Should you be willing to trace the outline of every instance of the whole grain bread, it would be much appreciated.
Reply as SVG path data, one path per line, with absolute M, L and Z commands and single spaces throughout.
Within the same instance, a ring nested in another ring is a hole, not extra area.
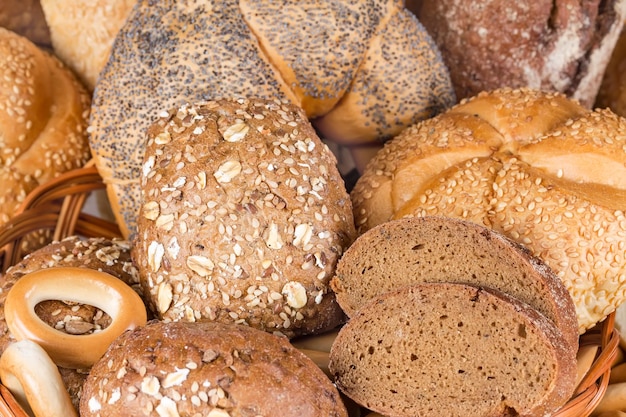
M 359 236 L 343 255 L 339 262 L 331 284 L 340 305 L 347 315 L 351 316 L 370 299 L 391 290 L 424 282 L 454 282 L 493 288 L 506 293 L 530 305 L 553 321 L 562 332 L 568 344 L 575 351 L 578 347 L 578 326 L 573 300 L 561 281 L 544 262 L 534 256 L 523 246 L 484 226 L 464 220 L 438 216 L 428 216 L 400 219 L 380 224 Z
M 453 417 L 538 416 L 550 415 L 570 398 L 574 389 L 576 374 L 576 356 L 553 323 L 524 303 L 501 292 L 462 284 L 444 283 L 423 283 L 387 293 L 369 302 L 341 329 L 331 348 L 329 368 L 340 390 L 359 404 L 388 417 L 406 417 L 436 415 Z
M 305 417 L 347 417 L 347 412 L 336 388 L 330 380 L 314 362 L 291 345 L 286 338 L 257 330 L 246 326 L 211 322 L 194 323 L 154 321 L 143 327 L 125 333 L 114 342 L 101 360 L 94 365 L 85 383 L 80 410 L 80 416 L 193 416 L 197 415 L 223 417 L 266 416 Z

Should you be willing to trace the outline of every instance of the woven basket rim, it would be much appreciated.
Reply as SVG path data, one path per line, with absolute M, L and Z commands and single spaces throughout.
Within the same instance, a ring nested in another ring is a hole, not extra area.
M 115 223 L 84 212 L 84 203 L 90 193 L 107 187 L 94 165 L 91 161 L 84 167 L 70 171 L 35 189 L 28 195 L 13 218 L 0 227 L 0 261 L 2 261 L 2 273 L 20 260 L 23 255 L 20 250 L 21 239 L 28 233 L 41 228 L 53 230 L 53 240 L 60 240 L 75 235 L 90 237 L 123 238 L 119 228 Z M 598 346 L 598 351 L 590 368 L 580 382 L 571 399 L 556 412 L 552 417 L 589 417 L 602 398 L 608 386 L 611 367 L 618 355 L 619 335 L 614 325 L 615 313 L 612 313 L 594 328 L 580 336 L 580 346 Z M 0 416 L 13 417 L 26 417 L 27 415 L 8 389 L 0 383 Z

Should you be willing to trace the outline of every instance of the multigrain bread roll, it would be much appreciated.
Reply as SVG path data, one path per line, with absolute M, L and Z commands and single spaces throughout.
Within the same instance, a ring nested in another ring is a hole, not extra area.
M 86 382 L 80 408 L 80 416 L 85 417 L 149 416 L 186 416 L 197 415 L 223 417 L 279 415 L 289 417 L 347 417 L 347 412 L 337 390 L 325 374 L 307 357 L 289 344 L 286 338 L 269 334 L 246 326 L 209 323 L 160 322 L 154 321 L 141 328 L 125 333 L 112 344 L 102 360 L 94 365 Z
M 55 53 L 67 66 L 73 70 L 89 90 L 93 91 L 99 74 L 109 57 L 112 44 L 118 32 L 132 8 L 136 4 L 137 0 L 41 0 L 41 7 L 50 32 L 50 41 Z
M 43 269 L 57 267 L 78 267 L 99 270 L 115 276 L 133 288 L 140 294 L 141 290 L 138 273 L 131 260 L 129 242 L 121 240 L 110 240 L 102 238 L 83 239 L 73 236 L 60 241 L 53 242 L 27 255 L 22 261 L 8 269 L 0 281 L 0 355 L 8 345 L 16 340 L 9 330 L 5 319 L 4 308 L 6 297 L 13 285 L 26 274 Z M 86 334 L 107 327 L 110 323 L 110 317 L 102 311 L 92 306 L 64 302 L 59 300 L 46 300 L 36 305 L 35 312 L 44 322 L 61 331 L 71 334 Z M 83 383 L 88 370 L 59 368 L 64 381 L 77 410 Z
M 597 97 L 596 106 L 603 108 L 608 107 L 621 117 L 626 117 L 626 26 L 621 33 L 606 69 Z
M 284 0 L 263 1 L 245 0 L 175 2 L 171 0 L 160 2 L 142 0 L 134 7 L 114 42 L 110 57 L 95 88 L 90 127 L 90 141 L 96 164 L 108 186 L 108 194 L 122 232 L 128 237 L 134 232 L 139 205 L 139 178 L 144 149 L 144 137 L 147 127 L 158 118 L 159 112 L 185 103 L 224 97 L 256 97 L 288 99 L 305 109 L 323 138 L 349 145 L 372 144 L 372 148 L 360 148 L 361 164 L 385 140 L 412 123 L 440 112 L 455 102 L 449 76 L 431 39 L 418 21 L 396 0 L 357 0 L 348 2 Z
M 527 0 L 514 2 L 491 0 L 418 0 L 407 2 L 429 32 L 440 49 L 450 74 L 458 99 L 474 96 L 480 92 L 505 87 L 517 88 L 526 87 L 561 92 L 589 107 L 593 104 L 606 67 L 626 16 L 626 0 L 601 1 L 597 0 L 581 2 L 566 0 Z
M 359 233 L 388 220 L 409 216 L 436 215 L 461 218 L 492 228 L 528 248 L 534 256 L 541 258 L 563 281 L 574 301 L 581 333 L 611 313 L 626 297 L 626 276 L 625 214 L 626 200 L 626 120 L 607 110 L 590 111 L 561 94 L 540 92 L 527 89 L 502 89 L 480 94 L 445 113 L 407 129 L 387 144 L 370 163 L 352 191 L 355 219 Z
M 66 171 L 83 166 L 91 157 L 86 133 L 90 107 L 90 97 L 76 78 L 60 61 L 25 38 L 0 27 L 0 150 L 0 225 L 6 223 L 14 214 L 27 194 L 37 186 Z
M 383 223 L 360 235 L 346 251 L 338 263 L 331 285 L 342 308 L 349 316 L 353 316 L 368 301 L 388 291 L 423 282 L 455 282 L 497 289 L 530 305 L 555 323 L 574 352 L 578 350 L 578 326 L 574 304 L 566 288 L 557 276 L 539 259 L 531 255 L 527 249 L 500 234 L 481 225 L 453 218 L 427 216 L 400 219 Z
M 576 357 L 552 322 L 525 304 L 500 292 L 462 284 L 440 283 L 422 283 L 380 295 L 362 307 L 339 332 L 331 348 L 329 368 L 339 390 L 358 403 L 387 417 L 407 417 L 427 415 L 442 415 L 454 417 L 481 416 L 549 416 L 568 400 L 573 393 L 576 375 Z
M 351 202 L 336 166 L 336 158 L 316 135 L 302 110 L 287 101 L 223 99 L 184 106 L 162 114 L 160 119 L 149 128 L 141 180 L 142 203 L 132 253 L 139 272 L 144 290 L 159 318 L 168 321 L 183 320 L 190 321 L 211 320 L 242 323 L 264 330 L 283 333 L 289 337 L 331 329 L 342 322 L 343 315 L 329 287 L 329 282 L 339 257 L 355 237 Z

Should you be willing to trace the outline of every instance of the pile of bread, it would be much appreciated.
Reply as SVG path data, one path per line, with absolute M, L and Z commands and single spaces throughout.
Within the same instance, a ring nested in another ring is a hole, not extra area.
M 478 416 L 553 415 L 571 398 L 584 370 L 579 337 L 600 323 L 626 300 L 626 0 L 533 2 L 360 0 L 341 2 L 323 0 L 11 1 L 0 14 L 0 227 L 8 222 L 32 189 L 91 160 L 107 185 L 107 202 L 122 233 L 119 240 L 77 237 L 50 243 L 48 235 L 34 236 L 24 259 L 0 278 L 0 380 L 34 416 L 208 415 L 212 417 L 266 415 L 357 416 L 370 412 L 389 417 L 423 415 Z M 63 275 L 77 275 L 94 293 L 72 287 Z M 16 317 L 20 305 L 30 307 L 41 320 Z M 104 336 L 130 315 L 119 333 L 102 342 Z M 595 413 L 626 408 L 626 404 L 601 405 Z M 68 342 L 67 353 L 53 347 L 60 339 Z M 40 333 L 42 321 L 58 333 Z M 326 336 L 325 348 L 309 348 Z M 108 285 L 121 291 L 100 293 Z

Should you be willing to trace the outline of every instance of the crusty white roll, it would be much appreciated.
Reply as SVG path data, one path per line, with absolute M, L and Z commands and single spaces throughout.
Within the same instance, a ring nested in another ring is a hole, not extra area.
M 26 195 L 35 187 L 66 171 L 83 166 L 91 158 L 87 136 L 87 124 L 90 108 L 90 96 L 72 73 L 54 56 L 42 50 L 26 38 L 0 27 L 0 150 L 0 224 L 4 224 L 14 214 Z
M 455 102 L 450 80 L 437 48 L 416 18 L 398 0 L 360 0 L 351 2 L 283 0 L 264 1 L 244 0 L 178 2 L 171 0 L 160 2 L 142 0 L 134 7 L 114 42 L 109 59 L 95 88 L 90 127 L 90 142 L 98 168 L 108 186 L 108 195 L 122 231 L 127 238 L 134 232 L 139 204 L 139 178 L 144 149 L 144 137 L 147 127 L 158 118 L 158 112 L 189 102 L 225 97 L 287 98 L 304 109 L 325 138 L 349 145 L 372 144 L 376 146 L 412 123 L 440 112 Z
M 407 3 L 425 26 L 440 49 L 451 76 L 459 100 L 482 92 L 502 87 L 526 87 L 561 92 L 589 107 L 593 104 L 608 62 L 626 16 L 626 0 L 592 1 L 554 0 L 519 0 L 514 2 L 497 0 L 414 0 Z
M 44 16 L 50 32 L 50 41 L 56 55 L 69 67 L 73 70 L 89 90 L 93 91 L 98 76 L 108 59 L 114 39 L 137 0 L 40 0 Z
M 341 253 L 354 241 L 355 232 L 350 199 L 336 167 L 336 158 L 315 134 L 302 109 L 286 101 L 222 99 L 184 106 L 165 113 L 149 129 L 141 180 L 142 201 L 132 253 L 145 293 L 159 318 L 168 321 L 213 321 L 242 323 L 271 332 L 278 332 L 290 337 L 332 329 L 342 323 L 344 317 L 328 284 Z
M 445 113 L 411 127 L 386 144 L 368 166 L 352 192 L 357 228 L 361 233 L 385 221 L 406 216 L 438 215 L 462 218 L 491 227 L 525 246 L 536 256 L 542 259 L 564 282 L 575 302 L 580 333 L 607 316 L 626 298 L 626 215 L 626 120 L 607 110 L 590 111 L 562 94 L 541 92 L 528 89 L 501 89 L 483 93 L 461 103 Z

